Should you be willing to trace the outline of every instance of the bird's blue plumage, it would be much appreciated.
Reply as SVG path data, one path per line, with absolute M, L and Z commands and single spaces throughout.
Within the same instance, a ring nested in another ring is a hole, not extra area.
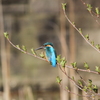
M 45 49 L 46 57 L 49 62 L 50 62 L 53 67 L 56 67 L 57 62 L 56 57 L 57 57 L 55 49 L 53 48 L 53 44 L 49 42 L 45 43 L 44 42 L 43 46 L 40 47 L 35 50 L 44 49 Z
M 48 61 L 50 61 L 51 65 L 54 67 L 56 67 L 57 62 L 56 59 L 57 55 L 56 57 L 56 52 L 54 48 L 53 49 L 53 44 L 48 42 L 44 44 L 45 48 L 46 54 Z
M 46 47 L 45 51 L 46 49 L 46 54 L 47 58 L 50 62 L 53 67 L 56 67 L 56 62 L 57 64 L 56 59 L 56 53 L 53 47 Z

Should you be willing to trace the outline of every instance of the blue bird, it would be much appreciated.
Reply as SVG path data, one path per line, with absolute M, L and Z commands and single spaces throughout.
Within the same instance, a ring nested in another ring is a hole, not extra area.
M 48 42 L 47 42 L 43 44 L 44 45 L 40 47 L 35 50 L 44 49 L 45 51 L 46 57 L 49 62 L 50 62 L 53 67 L 56 67 L 57 62 L 56 58 L 57 58 L 56 52 L 54 48 L 52 43 Z

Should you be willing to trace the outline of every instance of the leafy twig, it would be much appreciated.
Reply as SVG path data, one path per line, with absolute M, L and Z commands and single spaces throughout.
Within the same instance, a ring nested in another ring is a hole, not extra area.
M 8 42 L 15 48 L 20 51 L 25 53 L 29 55 L 37 58 L 45 61 L 47 60 L 43 58 L 36 55 L 36 53 L 35 53 L 33 48 L 31 49 L 32 53 L 29 53 L 27 50 L 27 52 L 22 49 L 21 49 L 19 45 L 14 45 L 10 40 L 8 36 L 10 34 L 6 33 Z M 78 72 L 79 71 L 87 72 L 95 74 L 100 74 L 96 71 L 94 71 L 82 69 L 77 68 Z M 71 69 L 76 70 L 76 68 L 71 67 L 73 66 L 68 66 L 67 64 L 65 65 L 64 66 Z M 61 61 L 60 56 L 59 54 L 57 57 L 58 58 L 57 62 L 58 60 L 58 65 L 59 65 Z M 67 61 L 62 61 L 65 62 Z M 5 35 L 5 37 L 6 37 L 6 36 Z M 63 60 L 63 59 L 62 58 L 62 60 Z M 64 62 L 64 64 L 65 64 L 65 63 Z
M 19 45 L 15 45 L 10 41 L 8 36 L 9 34 L 8 33 L 4 33 L 5 36 L 10 44 L 15 48 L 24 53 L 37 58 L 42 60 L 46 60 L 45 61 L 47 60 L 38 56 L 34 53 L 33 49 L 31 49 L 32 53 L 27 52 L 25 48 L 25 46 L 23 46 L 22 50 Z
M 100 18 L 100 11 L 99 11 L 98 7 L 95 8 L 95 12 L 92 10 L 92 6 L 90 4 L 85 3 L 83 0 L 80 0 L 84 6 L 85 5 L 87 7 L 87 9 L 91 16 L 93 17 L 93 19 L 95 20 L 97 24 L 100 25 L 100 22 L 97 20 L 97 18 Z M 97 16 L 95 17 L 95 16 Z M 96 17 L 98 17 L 96 18 Z
M 82 34 L 82 30 L 80 33 L 80 28 L 78 29 L 71 21 L 67 15 L 65 11 L 65 9 L 63 9 L 63 10 L 65 17 L 68 21 L 73 27 L 82 37 L 88 44 L 98 52 L 100 53 L 100 50 L 97 48 L 92 44 L 91 45 L 91 41 L 90 43 L 89 40 Z
M 67 92 L 81 97 L 85 97 L 88 98 L 86 97 L 90 98 L 90 94 L 89 96 L 87 95 L 85 95 L 77 94 L 68 89 L 67 85 L 64 89 L 61 83 L 60 81 L 60 84 L 58 83 L 62 89 L 63 89 Z

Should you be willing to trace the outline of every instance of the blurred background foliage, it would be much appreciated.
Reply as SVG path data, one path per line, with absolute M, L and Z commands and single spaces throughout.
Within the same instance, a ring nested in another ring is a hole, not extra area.
M 11 41 L 16 45 L 25 45 L 30 53 L 30 48 L 36 48 L 42 45 L 43 43 L 48 42 L 52 42 L 57 52 L 57 54 L 61 54 L 61 50 L 60 33 L 60 25 L 61 25 L 60 21 L 60 17 L 61 4 L 64 1 L 58 0 L 2 0 L 3 13 L 4 25 L 4 31 L 6 31 L 9 33 Z M 44 93 L 45 90 L 50 90 L 48 91 L 52 94 L 49 95 L 45 93 L 44 97 L 46 97 L 42 100 L 59 100 L 59 87 L 56 83 L 55 77 L 60 74 L 59 73 L 57 66 L 56 68 L 50 67 L 52 66 L 48 63 L 22 53 L 11 46 L 10 47 L 9 57 L 10 61 L 10 84 L 12 88 L 17 88 L 21 86 L 27 85 L 27 84 L 33 87 L 33 91 L 36 90 L 40 93 L 37 98 L 42 97 L 43 95 L 41 96 L 41 89 Z M 100 43 L 100 33 L 99 35 L 100 30 L 99 26 L 91 16 L 88 12 L 85 7 L 80 0 L 73 0 L 74 6 L 74 21 L 77 27 L 82 28 L 84 35 L 89 33 L 91 40 L 95 40 L 95 43 Z M 90 65 L 91 69 L 95 69 L 94 65 L 95 66 L 99 66 L 100 64 L 100 60 L 99 62 L 100 55 L 85 42 L 79 34 L 75 31 L 75 44 L 74 44 L 76 48 L 75 51 L 75 61 L 77 61 L 80 68 L 83 68 L 83 63 L 86 61 Z M 65 37 L 67 46 L 69 51 L 69 47 L 70 43 L 69 38 L 71 37 L 69 33 L 69 23 L 65 19 L 66 31 Z M 90 3 L 94 8 L 100 6 L 100 5 L 97 0 L 83 0 L 87 3 Z M 94 82 L 99 85 L 97 78 L 94 74 L 92 77 L 90 73 L 88 78 L 84 76 L 88 74 L 87 73 L 83 74 L 83 75 L 85 79 L 89 78 L 93 77 L 95 81 Z M 71 13 L 69 11 L 69 0 L 65 0 L 64 2 L 67 2 L 67 13 Z M 0 74 L 0 79 L 1 87 L 2 89 L 2 78 Z M 51 90 L 56 90 L 55 95 L 54 94 L 49 91 Z M 37 51 L 37 55 L 38 54 L 42 51 Z M 38 92 L 34 92 L 35 94 Z M 43 99 L 39 99 L 37 100 L 41 100 Z M 48 97 L 49 99 L 45 98 Z M 70 52 L 69 55 L 70 57 Z M 0 73 L 1 75 L 1 70 Z

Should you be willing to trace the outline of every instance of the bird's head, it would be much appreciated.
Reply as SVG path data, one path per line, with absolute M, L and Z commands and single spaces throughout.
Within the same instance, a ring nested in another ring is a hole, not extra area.
M 46 49 L 48 47 L 53 47 L 53 44 L 49 42 L 47 42 L 43 44 L 44 45 L 40 47 L 35 50 Z

